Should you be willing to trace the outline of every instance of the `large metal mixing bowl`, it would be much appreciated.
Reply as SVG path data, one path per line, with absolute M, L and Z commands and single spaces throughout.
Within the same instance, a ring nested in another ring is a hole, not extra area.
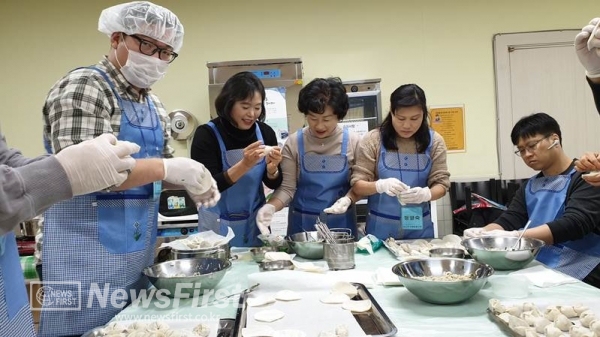
M 521 238 L 516 250 L 511 250 L 519 238 L 515 237 L 481 237 L 479 238 L 472 238 L 463 240 L 462 244 L 473 258 L 479 262 L 487 264 L 498 270 L 515 270 L 523 268 L 535 258 L 544 244 L 542 240 L 531 238 Z
M 494 270 L 491 266 L 474 261 L 455 258 L 428 258 L 402 262 L 395 265 L 392 270 L 398 277 L 407 290 L 423 301 L 436 304 L 449 304 L 461 302 L 469 299 L 482 289 L 486 282 L 487 278 L 493 274 Z M 441 277 L 448 273 L 458 275 L 468 275 L 472 277 L 470 280 L 445 282 L 430 280 L 424 280 L 416 278 L 426 276 Z
M 231 268 L 231 263 L 228 259 L 206 258 L 196 258 L 194 259 L 181 259 L 163 262 L 151 266 L 144 269 L 143 273 L 158 290 L 163 290 L 164 295 L 170 297 L 187 298 L 203 294 L 199 290 L 211 289 L 215 288 L 222 279 L 227 271 Z
M 302 232 L 293 234 L 286 238 L 289 245 L 294 251 L 298 256 L 308 259 L 322 259 L 324 256 L 324 248 L 323 243 L 324 239 L 319 236 L 317 231 L 311 231 L 309 232 Z

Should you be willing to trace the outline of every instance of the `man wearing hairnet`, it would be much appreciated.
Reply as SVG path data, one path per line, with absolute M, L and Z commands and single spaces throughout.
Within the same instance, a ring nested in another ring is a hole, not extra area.
M 209 173 L 202 164 L 187 158 L 162 159 L 167 131 L 166 112 L 158 98 L 150 92 L 150 87 L 164 76 L 169 66 L 177 57 L 183 42 L 183 26 L 176 16 L 167 9 L 151 3 L 142 1 L 121 4 L 103 10 L 99 19 L 99 31 L 110 36 L 110 49 L 107 56 L 94 66 L 72 70 L 51 88 L 43 109 L 44 121 L 44 137 L 47 149 L 59 154 L 73 144 L 106 133 L 112 133 L 120 140 L 126 140 L 138 144 L 142 149 L 134 157 L 137 161 L 129 179 L 117 189 L 80 196 L 53 206 L 44 215 L 44 242 L 42 248 L 42 273 L 44 284 L 51 286 L 52 292 L 45 294 L 39 330 L 40 336 L 60 336 L 79 335 L 95 327 L 104 325 L 129 303 L 137 292 L 148 287 L 146 278 L 141 277 L 143 269 L 153 263 L 159 198 L 162 188 L 185 188 L 192 199 L 200 206 L 213 206 L 220 196 L 213 179 L 202 179 Z M 51 295 L 70 292 L 81 301 L 79 306 L 55 300 Z

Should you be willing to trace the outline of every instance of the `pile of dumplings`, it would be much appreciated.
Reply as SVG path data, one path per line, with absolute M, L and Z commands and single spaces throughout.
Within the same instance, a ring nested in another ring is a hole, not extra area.
M 214 244 L 207 240 L 205 240 L 200 237 L 196 235 L 194 236 L 189 236 L 188 238 L 177 240 L 177 242 L 185 246 L 189 249 L 192 250 L 199 249 L 212 248 Z
M 398 259 L 405 260 L 413 258 L 424 258 L 429 257 L 429 250 L 436 248 L 452 248 L 465 249 L 461 244 L 462 239 L 459 236 L 452 234 L 444 236 L 442 239 L 433 239 L 430 241 L 419 239 L 413 241 L 409 243 L 404 243 L 398 244 L 395 239 L 391 238 L 386 239 L 385 242 L 386 246 Z
M 527 302 L 510 306 L 506 306 L 496 299 L 490 299 L 488 307 L 491 312 L 506 324 L 513 331 L 519 336 L 530 337 L 542 336 L 549 337 L 600 337 L 600 317 L 596 318 L 595 314 L 587 307 L 582 305 L 566 306 L 548 306 L 544 311 L 540 311 L 533 303 Z
M 127 326 L 115 322 L 109 324 L 100 331 L 100 336 L 115 337 L 207 337 L 210 333 L 210 327 L 206 324 L 200 324 L 194 327 L 192 331 L 184 330 L 177 330 L 171 329 L 167 323 L 159 321 L 154 321 L 149 323 L 137 322 L 132 323 Z

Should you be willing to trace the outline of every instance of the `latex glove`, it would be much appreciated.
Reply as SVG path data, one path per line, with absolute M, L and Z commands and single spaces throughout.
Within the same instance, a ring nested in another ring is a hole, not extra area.
M 102 190 L 107 188 L 121 185 L 127 178 L 129 174 L 137 162 L 130 156 L 141 149 L 137 144 L 125 141 L 118 141 L 114 135 L 106 133 L 97 137 L 63 149 L 55 156 L 65 171 L 71 185 L 72 191 L 74 196 L 86 194 Z
M 414 187 L 400 193 L 400 199 L 401 203 L 406 204 L 417 204 L 429 201 L 431 200 L 431 190 L 427 187 Z
M 345 213 L 351 204 L 352 202 L 350 198 L 346 196 L 344 196 L 336 201 L 333 205 L 329 207 L 324 209 L 323 212 L 331 214 L 341 214 Z
M 481 233 L 484 232 L 484 229 L 480 227 L 472 227 L 474 228 L 469 228 L 463 231 L 463 236 L 466 238 L 478 238 L 482 236 Z
M 216 182 L 211 176 L 212 183 L 210 188 L 205 192 L 201 194 L 195 194 L 187 190 L 188 194 L 192 200 L 196 203 L 197 208 L 202 207 L 208 208 L 216 205 L 220 199 L 221 196 Z
M 269 228 L 275 212 L 275 206 L 268 204 L 264 204 L 259 210 L 257 214 L 256 221 L 257 219 L 257 225 L 261 233 L 266 235 L 270 234 Z
M 586 75 L 591 78 L 595 78 L 600 77 L 600 32 L 597 28 L 594 33 L 595 28 L 600 21 L 600 18 L 593 18 L 588 25 L 582 28 L 581 32 L 576 35 L 574 44 L 577 55 L 581 63 L 586 70 Z M 593 32 L 594 36 L 590 39 Z
M 520 232 L 515 230 L 511 231 L 501 230 L 495 229 L 497 230 L 483 231 L 480 236 L 483 237 L 518 237 L 520 233 Z
M 376 181 L 376 191 L 381 194 L 381 193 L 385 193 L 390 196 L 395 196 L 399 195 L 403 191 L 404 191 L 410 188 L 408 186 L 396 178 L 387 178 L 385 179 L 380 179 Z
M 189 158 L 177 157 L 173 158 L 163 159 L 164 170 L 165 174 L 163 180 L 170 183 L 182 186 L 191 194 L 196 195 L 201 195 L 208 191 L 213 186 L 213 181 L 211 173 L 207 170 L 203 164 Z

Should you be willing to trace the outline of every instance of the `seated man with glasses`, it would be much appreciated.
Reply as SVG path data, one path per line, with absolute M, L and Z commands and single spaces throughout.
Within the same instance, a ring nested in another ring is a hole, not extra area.
M 464 235 L 468 237 L 495 236 L 518 236 L 528 221 L 532 221 L 524 236 L 543 240 L 547 244 L 539 253 L 536 259 L 550 267 L 594 286 L 600 288 L 600 190 L 586 183 L 582 178 L 582 173 L 575 170 L 574 160 L 567 156 L 562 147 L 561 130 L 556 120 L 545 113 L 537 113 L 521 118 L 514 126 L 511 133 L 511 139 L 516 148 L 515 154 L 523 159 L 526 165 L 539 172 L 520 187 L 507 209 L 496 221 L 482 228 L 472 228 L 465 230 Z

